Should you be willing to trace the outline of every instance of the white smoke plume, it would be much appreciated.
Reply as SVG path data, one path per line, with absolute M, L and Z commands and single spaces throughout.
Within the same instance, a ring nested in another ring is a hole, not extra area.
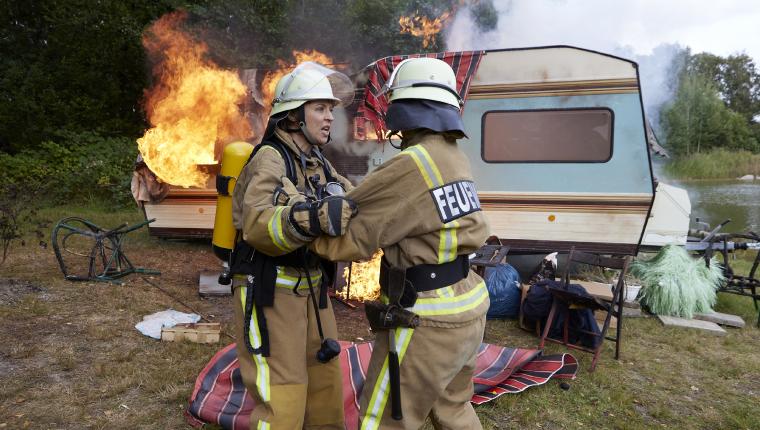
M 638 62 L 645 109 L 655 130 L 659 127 L 659 111 L 664 102 L 672 98 L 677 84 L 674 74 L 677 70 L 672 64 L 675 57 L 689 42 L 686 35 L 699 34 L 702 28 L 707 31 L 719 24 L 720 18 L 711 12 L 684 0 L 664 2 L 651 0 L 626 1 L 588 0 L 494 0 L 493 4 L 498 14 L 498 23 L 492 31 L 480 32 L 470 7 L 461 7 L 447 31 L 446 40 L 448 50 L 490 49 L 561 45 L 570 45 L 616 55 Z M 729 0 L 721 5 L 720 14 L 731 13 L 738 17 L 745 13 L 746 3 Z M 699 52 L 703 49 L 701 45 L 692 51 Z M 725 56 L 731 52 L 713 52 Z

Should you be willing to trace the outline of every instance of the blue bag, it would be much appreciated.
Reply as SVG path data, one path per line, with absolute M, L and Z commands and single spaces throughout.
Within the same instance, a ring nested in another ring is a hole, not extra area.
M 487 315 L 487 319 L 518 318 L 521 297 L 520 282 L 520 277 L 517 271 L 510 265 L 505 263 L 494 267 L 487 267 L 485 273 L 485 280 L 490 299 L 490 305 Z

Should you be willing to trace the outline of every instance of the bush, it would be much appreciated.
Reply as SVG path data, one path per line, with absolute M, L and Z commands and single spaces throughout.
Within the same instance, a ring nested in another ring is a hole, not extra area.
M 121 206 L 127 205 L 131 201 L 130 183 L 133 166 L 137 153 L 137 147 L 133 139 L 125 137 L 104 137 L 94 133 L 66 133 L 60 142 L 45 141 L 38 148 L 25 150 L 13 155 L 0 152 L 0 184 L 14 184 L 22 189 L 26 189 L 53 203 L 70 202 L 84 202 L 99 200 L 109 204 Z
M 664 167 L 668 176 L 678 179 L 732 179 L 749 174 L 760 175 L 760 154 L 754 154 L 748 151 L 729 151 L 721 149 L 714 150 L 676 159 Z

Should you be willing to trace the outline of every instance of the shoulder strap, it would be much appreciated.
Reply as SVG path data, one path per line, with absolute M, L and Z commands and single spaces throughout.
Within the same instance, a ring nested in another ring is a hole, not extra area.
M 337 182 L 337 178 L 333 175 L 329 165 L 319 149 L 315 147 L 314 152 L 319 160 L 322 162 L 324 174 L 325 174 L 325 182 Z
M 246 163 L 247 164 L 252 160 L 260 149 L 264 146 L 270 146 L 277 150 L 285 163 L 286 172 L 286 176 L 292 181 L 294 185 L 298 185 L 298 179 L 296 174 L 294 161 L 293 158 L 287 149 L 281 142 L 274 140 L 265 140 L 255 147 Z

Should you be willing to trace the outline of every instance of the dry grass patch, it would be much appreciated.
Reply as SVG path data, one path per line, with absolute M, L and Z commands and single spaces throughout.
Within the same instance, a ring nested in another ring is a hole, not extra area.
M 105 428 L 185 429 L 184 410 L 198 373 L 218 350 L 231 340 L 225 336 L 218 345 L 160 342 L 141 335 L 133 326 L 145 315 L 172 307 L 183 312 L 188 310 L 138 276 L 130 276 L 121 284 L 65 282 L 50 248 L 15 247 L 0 273 L 0 380 L 0 423 L 9 428 Z M 760 331 L 753 326 L 757 315 L 749 298 L 719 294 L 718 311 L 739 314 L 749 323 L 744 329 L 729 329 L 729 334 L 722 338 L 676 329 L 666 329 L 653 319 L 625 319 L 622 360 L 612 360 L 613 344 L 607 344 L 597 371 L 589 375 L 590 354 L 573 352 L 580 361 L 580 373 L 567 392 L 554 381 L 518 395 L 507 395 L 476 409 L 486 429 L 525 428 L 559 429 L 570 428 L 712 428 L 745 429 L 760 428 L 756 405 L 760 404 Z M 200 299 L 197 294 L 198 271 L 220 268 L 206 241 L 159 241 L 140 231 L 129 235 L 124 250 L 134 264 L 163 271 L 153 279 L 161 288 L 222 325 L 230 333 L 231 307 L 229 298 Z M 514 321 L 489 321 L 485 341 L 501 345 L 534 348 L 539 339 L 519 329 Z M 78 208 L 48 209 L 51 220 L 76 213 L 107 227 L 142 220 L 138 211 L 108 212 Z M 335 302 L 341 340 L 370 339 L 361 310 L 350 310 Z M 565 352 L 559 345 L 551 344 L 547 353 Z

